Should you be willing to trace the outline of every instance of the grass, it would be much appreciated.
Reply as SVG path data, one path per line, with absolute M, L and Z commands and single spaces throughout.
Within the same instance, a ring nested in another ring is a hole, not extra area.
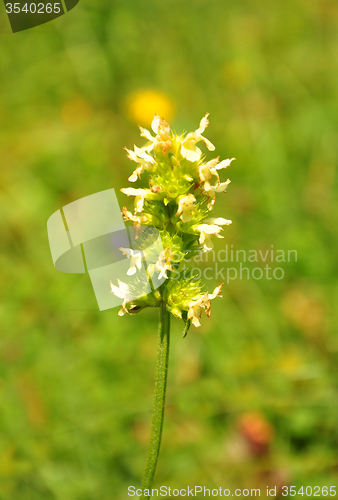
M 248 250 L 297 249 L 297 262 L 283 263 L 283 280 L 231 280 L 221 299 L 215 300 L 211 317 L 181 340 L 182 324 L 173 320 L 172 343 L 164 434 L 155 483 L 179 488 L 200 483 L 209 487 L 252 488 L 257 484 L 334 485 L 337 467 L 337 296 L 337 135 L 337 2 L 262 2 L 194 2 L 117 2 L 94 6 L 83 0 L 74 10 L 45 27 L 2 37 L 0 111 L 2 166 L 0 173 L 1 285 L 0 420 L 0 500 L 84 500 L 126 498 L 128 485 L 140 485 L 149 438 L 156 352 L 157 313 L 148 309 L 136 317 L 118 318 L 115 309 L 99 313 L 88 277 L 58 273 L 53 267 L 47 240 L 46 221 L 57 208 L 82 197 L 114 186 L 121 204 L 127 203 L 120 191 L 133 169 L 122 148 L 139 142 L 129 98 L 134 92 L 149 88 L 164 94 L 176 113 L 171 123 L 176 130 L 194 130 L 205 111 L 211 114 L 207 137 L 216 144 L 220 158 L 237 157 L 227 172 L 232 181 L 227 193 L 218 203 L 218 215 L 234 220 L 218 244 Z M 275 431 L 265 453 L 256 455 L 240 424 L 242 417 L 256 411 Z

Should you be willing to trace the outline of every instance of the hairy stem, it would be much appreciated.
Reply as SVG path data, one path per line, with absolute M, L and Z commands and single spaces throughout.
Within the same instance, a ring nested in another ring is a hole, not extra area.
M 147 461 L 142 483 L 143 499 L 149 499 L 149 495 L 144 495 L 144 490 L 150 490 L 152 486 L 154 476 L 159 453 L 162 433 L 164 411 L 167 379 L 169 351 L 170 329 L 170 313 L 167 311 L 165 302 L 162 301 L 160 306 L 158 336 L 157 362 L 155 384 L 154 403 L 150 443 L 148 452 Z

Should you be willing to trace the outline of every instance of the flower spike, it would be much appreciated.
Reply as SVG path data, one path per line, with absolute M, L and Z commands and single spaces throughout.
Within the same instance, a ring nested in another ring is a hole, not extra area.
M 204 135 L 209 122 L 208 113 L 200 120 L 199 127 L 194 131 L 180 136 L 173 132 L 167 122 L 156 113 L 151 124 L 151 131 L 140 127 L 140 134 L 147 141 L 142 147 L 134 146 L 133 150 L 126 149 L 128 158 L 138 165 L 129 178 L 129 182 L 136 183 L 144 173 L 149 175 L 149 187 L 136 188 L 132 187 L 120 189 L 125 195 L 134 197 L 134 209 L 132 213 L 124 206 L 122 212 L 125 220 L 131 222 L 138 234 L 142 234 L 142 225 L 155 227 L 162 237 L 162 248 L 157 255 L 153 255 L 147 269 L 149 277 L 163 283 L 159 289 L 138 298 L 132 298 L 125 285 L 119 282 L 119 287 L 112 286 L 112 292 L 124 299 L 120 314 L 137 312 L 146 305 L 159 305 L 163 299 L 167 308 L 174 316 L 185 319 L 186 331 L 191 322 L 195 327 L 200 326 L 200 317 L 203 310 L 210 316 L 210 301 L 220 295 L 221 284 L 211 294 L 204 291 L 202 285 L 193 279 L 187 280 L 184 276 L 184 259 L 192 247 L 204 252 L 212 250 L 214 237 L 222 238 L 223 227 L 231 224 L 231 221 L 222 217 L 210 217 L 218 193 L 225 193 L 230 183 L 230 179 L 221 181 L 220 176 L 222 170 L 227 169 L 236 158 L 230 158 L 220 161 L 219 157 L 208 160 L 202 159 L 202 151 L 196 144 L 203 143 L 209 151 L 214 151 L 215 147 Z M 120 247 L 121 252 L 131 260 L 127 275 L 136 279 L 142 266 L 143 254 L 139 251 Z

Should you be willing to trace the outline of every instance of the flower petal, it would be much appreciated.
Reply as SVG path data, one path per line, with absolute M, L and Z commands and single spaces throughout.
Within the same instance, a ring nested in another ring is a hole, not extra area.
M 147 195 L 151 194 L 151 191 L 149 189 L 135 188 L 121 188 L 120 191 L 128 196 L 142 196 L 146 197 Z
M 151 124 L 151 128 L 157 136 L 158 132 L 161 119 L 159 115 L 157 114 L 155 114 L 154 118 Z
M 198 225 L 195 225 L 194 228 L 201 232 L 208 234 L 217 234 L 220 230 L 221 232 L 221 227 L 215 224 L 202 224 Z
M 226 168 L 230 165 L 232 161 L 236 160 L 236 158 L 230 158 L 232 159 L 227 159 L 222 161 L 216 166 L 214 167 L 218 170 L 221 169 Z
M 204 136 L 200 135 L 200 139 L 198 140 L 202 140 L 205 144 L 207 147 L 209 151 L 213 151 L 215 150 L 215 146 L 206 138 Z
M 193 143 L 183 143 L 181 147 L 181 153 L 184 158 L 191 162 L 194 162 L 199 160 L 202 154 L 202 151 Z
M 207 114 L 201 119 L 199 127 L 195 132 L 200 135 L 201 134 L 203 133 L 209 124 L 209 120 L 208 119 L 209 113 L 205 113 Z
M 225 182 L 215 186 L 211 186 L 211 190 L 216 193 L 225 192 L 225 191 L 230 183 L 231 183 L 230 179 L 229 179 Z
M 219 218 L 209 218 L 205 221 L 212 224 L 221 225 L 228 225 L 232 224 L 232 221 L 221 217 L 217 217 Z
M 141 137 L 143 137 L 147 139 L 152 142 L 154 142 L 154 138 L 155 139 L 148 130 L 143 128 L 144 127 L 139 127 L 141 132 Z
M 219 295 L 220 295 L 222 287 L 223 284 L 221 284 L 217 287 L 216 287 L 212 293 L 208 295 L 209 299 L 211 300 L 218 296 Z
M 132 182 L 136 182 L 138 178 L 137 171 L 135 170 L 132 175 L 128 178 L 128 181 Z

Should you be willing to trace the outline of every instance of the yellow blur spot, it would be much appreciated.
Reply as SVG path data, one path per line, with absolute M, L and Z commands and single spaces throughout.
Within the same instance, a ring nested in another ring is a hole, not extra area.
M 131 120 L 135 122 L 136 124 L 144 126 L 150 126 L 155 114 L 158 114 L 168 122 L 172 119 L 175 114 L 175 109 L 172 100 L 166 95 L 160 92 L 153 90 L 141 90 L 131 94 L 128 98 L 128 114 Z

